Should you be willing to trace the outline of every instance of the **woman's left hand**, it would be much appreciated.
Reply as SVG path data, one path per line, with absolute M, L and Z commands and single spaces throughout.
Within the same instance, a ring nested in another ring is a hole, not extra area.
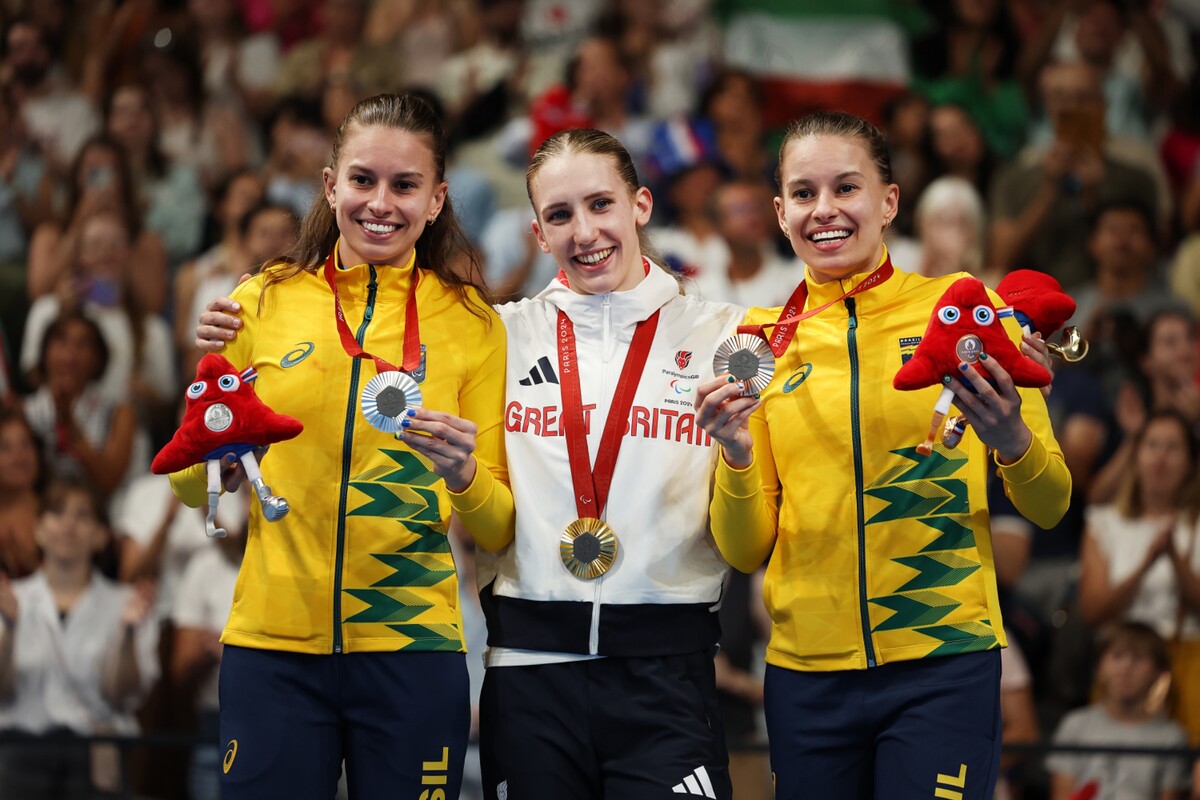
M 959 379 L 950 381 L 950 387 L 955 395 L 954 403 L 965 415 L 981 441 L 995 452 L 1002 463 L 1013 463 L 1023 456 L 1032 442 L 1032 433 L 1021 416 L 1021 398 L 1007 371 L 994 359 L 984 354 L 981 361 L 997 385 L 994 389 L 973 365 L 960 363 Z M 978 391 L 974 394 L 964 383 L 968 383 Z
M 477 462 L 473 454 L 476 447 L 477 425 L 469 420 L 421 407 L 411 407 L 407 411 L 400 437 L 411 449 L 425 456 L 433 462 L 434 471 L 443 478 L 449 491 L 458 493 L 464 491 L 473 481 L 477 467 Z

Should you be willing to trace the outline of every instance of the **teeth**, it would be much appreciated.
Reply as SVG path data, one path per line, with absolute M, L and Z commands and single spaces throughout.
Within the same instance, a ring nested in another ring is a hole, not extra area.
M 817 242 L 824 241 L 846 239 L 849 235 L 848 231 L 840 230 L 842 231 L 830 231 L 818 232 L 811 237 L 813 241 Z
M 602 261 L 610 255 L 614 248 L 609 248 L 602 251 L 590 254 L 577 256 L 577 260 L 586 264 L 596 264 Z
M 398 227 L 395 225 L 367 222 L 362 222 L 363 225 L 368 231 L 380 234 L 392 233 Z

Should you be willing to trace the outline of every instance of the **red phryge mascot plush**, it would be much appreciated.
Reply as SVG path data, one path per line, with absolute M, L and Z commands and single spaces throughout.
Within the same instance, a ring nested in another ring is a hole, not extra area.
M 1015 386 L 1042 387 L 1050 384 L 1052 377 L 1047 370 L 1021 353 L 1008 337 L 982 282 L 974 278 L 962 278 L 952 284 L 938 301 L 927 329 L 913 356 L 895 375 L 893 383 L 897 390 L 913 390 L 935 385 L 944 387 L 935 407 L 933 420 L 927 440 L 916 448 L 923 455 L 929 454 L 954 395 L 947 385 L 958 374 L 960 361 L 973 364 L 978 371 L 990 380 L 990 375 L 979 357 L 984 352 L 1012 377 Z
M 275 413 L 258 398 L 252 384 L 258 375 L 252 367 L 240 372 L 222 355 L 210 352 L 200 360 L 195 381 L 187 388 L 185 413 L 178 431 L 152 462 L 151 469 L 156 475 L 175 472 L 201 462 L 207 463 L 209 505 L 205 528 L 210 537 L 224 537 L 227 531 L 216 527 L 215 518 L 221 486 L 220 467 L 222 457 L 231 453 L 239 458 L 261 502 L 265 519 L 275 521 L 284 517 L 290 509 L 286 499 L 273 495 L 263 480 L 254 452 L 255 448 L 294 438 L 303 430 L 302 422 L 292 417 Z
M 1076 303 L 1062 288 L 1058 281 L 1048 274 L 1036 270 L 1022 269 L 1010 272 L 1002 279 L 997 287 L 997 292 L 1013 310 L 1017 321 L 1031 332 L 1040 332 L 1046 339 L 1075 314 Z

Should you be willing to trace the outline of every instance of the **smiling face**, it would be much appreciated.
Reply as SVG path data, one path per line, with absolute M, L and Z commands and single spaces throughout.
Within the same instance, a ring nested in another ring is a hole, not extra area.
M 376 125 L 365 127 L 354 125 L 345 132 L 336 165 L 323 171 L 326 199 L 334 209 L 337 225 L 341 234 L 340 254 L 343 264 L 405 265 L 428 221 L 440 214 L 448 185 L 437 173 L 433 152 L 427 137 L 400 129 Z
M 884 182 L 864 142 L 858 138 L 832 135 L 813 135 L 794 139 L 787 144 L 780 166 L 781 197 L 775 198 L 775 206 L 780 226 L 790 238 L 795 254 L 807 264 L 814 280 L 822 283 L 873 270 L 882 255 L 882 235 L 884 224 L 895 216 L 898 205 L 899 189 L 895 184 Z
M 530 195 L 536 214 L 533 231 L 542 250 L 552 255 L 567 277 L 571 289 L 582 294 L 600 294 L 631 289 L 641 281 L 645 274 L 637 229 L 650 221 L 652 197 L 644 186 L 632 191 L 619 172 L 613 156 L 567 151 L 545 160 L 530 181 Z

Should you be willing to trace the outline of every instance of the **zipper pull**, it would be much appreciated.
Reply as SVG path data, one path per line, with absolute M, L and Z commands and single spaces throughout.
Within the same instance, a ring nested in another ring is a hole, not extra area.
M 857 321 L 854 298 L 847 298 L 845 301 L 849 317 L 848 326 L 850 330 L 855 330 L 858 324 Z

